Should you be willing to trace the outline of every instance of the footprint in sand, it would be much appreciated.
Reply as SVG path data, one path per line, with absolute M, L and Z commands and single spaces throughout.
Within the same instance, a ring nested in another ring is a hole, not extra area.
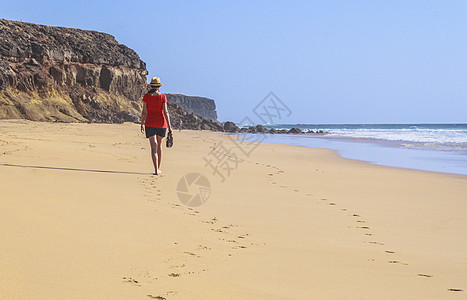
M 447 291 L 458 292 L 462 292 L 463 290 L 462 289 L 450 288 L 446 290 L 449 290 Z
M 205 223 L 209 223 L 214 224 L 219 220 L 215 217 L 209 220 L 210 221 L 205 221 Z
M 375 241 L 371 241 L 366 243 L 372 244 L 379 245 L 383 245 L 385 244 Z
M 395 264 L 409 265 L 406 263 L 394 260 L 390 261 L 388 261 L 388 263 Z
M 237 246 L 232 247 L 232 249 L 236 249 L 241 248 L 243 249 L 248 247 L 241 245 Z
M 390 254 L 394 254 L 395 252 L 394 251 L 386 250 L 385 252 Z
M 194 253 L 186 251 L 184 251 L 184 253 L 190 255 L 191 256 L 195 256 L 199 258 L 200 257 L 202 256 L 197 255 Z
M 153 299 L 164 300 L 168 300 L 164 297 L 160 296 L 146 295 L 150 298 Z
M 210 220 L 206 221 L 201 221 L 199 222 L 210 224 L 215 224 L 215 222 Z
M 207 246 L 199 245 L 199 249 L 198 247 L 197 250 L 211 250 L 213 249 Z
M 417 276 L 430 278 L 434 276 L 432 275 L 419 273 L 418 275 L 417 273 Z
M 138 286 L 140 287 L 141 285 L 138 281 L 132 278 L 123 277 L 123 282 L 127 283 L 133 286 Z

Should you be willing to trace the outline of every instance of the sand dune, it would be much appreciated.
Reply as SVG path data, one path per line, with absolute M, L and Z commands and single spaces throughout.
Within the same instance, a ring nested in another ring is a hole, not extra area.
M 466 297 L 467 279 L 467 177 L 376 166 L 341 158 L 330 150 L 271 144 L 261 144 L 255 148 L 240 148 L 227 137 L 218 133 L 199 131 L 174 132 L 174 147 L 163 151 L 162 175 L 153 177 L 147 140 L 139 133 L 139 126 L 134 124 L 117 125 L 45 123 L 12 120 L 0 122 L 0 294 L 1 299 L 301 299 L 461 299 Z M 179 182 L 189 173 L 201 174 L 209 181 L 210 190 L 187 184 L 185 194 L 204 193 L 209 196 L 203 206 L 188 207 L 178 199 Z M 223 163 L 216 174 L 207 161 L 211 164 Z M 241 150 L 252 149 L 248 156 Z

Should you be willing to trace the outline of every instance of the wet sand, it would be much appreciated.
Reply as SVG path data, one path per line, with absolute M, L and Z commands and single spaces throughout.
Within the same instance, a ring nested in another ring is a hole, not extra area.
M 227 137 L 218 133 L 199 131 L 174 131 L 174 148 L 163 148 L 163 174 L 153 177 L 148 144 L 135 123 L 118 125 L 45 123 L 12 120 L 0 122 L 0 286 L 0 299 L 164 299 L 461 299 L 466 297 L 467 279 L 467 177 L 378 166 L 342 158 L 331 150 L 272 144 L 260 144 L 248 155 Z M 210 182 L 210 192 L 191 184 L 185 194 L 209 193 L 207 201 L 199 207 L 188 207 L 178 199 L 177 184 L 187 173 L 200 173 Z M 207 162 L 220 168 L 216 174 Z

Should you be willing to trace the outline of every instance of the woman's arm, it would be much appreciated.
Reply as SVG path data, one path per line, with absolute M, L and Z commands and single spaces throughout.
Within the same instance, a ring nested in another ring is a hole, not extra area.
M 141 118 L 141 132 L 144 133 L 144 125 L 147 114 L 147 103 L 145 102 L 143 102 L 143 106 Z
M 168 127 L 168 131 L 170 132 L 172 131 L 171 126 L 169 114 L 167 107 L 167 103 L 163 103 L 163 110 L 167 123 Z

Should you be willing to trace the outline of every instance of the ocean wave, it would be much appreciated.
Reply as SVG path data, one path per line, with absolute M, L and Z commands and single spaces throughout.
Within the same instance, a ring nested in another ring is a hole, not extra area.
M 329 135 L 350 137 L 353 138 L 365 138 L 385 140 L 391 141 L 424 143 L 437 144 L 467 147 L 467 131 L 463 130 L 451 130 L 441 129 L 437 130 L 431 129 L 420 129 L 415 129 L 337 129 L 339 130 L 333 129 L 327 130 Z
M 292 127 L 296 127 L 306 131 L 313 131 L 322 130 L 326 132 L 328 137 L 339 137 L 361 139 L 369 139 L 398 142 L 404 144 L 408 147 L 422 147 L 456 149 L 467 150 L 467 124 L 392 124 L 388 125 L 382 124 L 365 124 L 359 125 L 355 124 L 347 125 L 323 125 L 301 124 L 279 124 L 281 125 L 269 126 L 278 129 L 289 129 Z

